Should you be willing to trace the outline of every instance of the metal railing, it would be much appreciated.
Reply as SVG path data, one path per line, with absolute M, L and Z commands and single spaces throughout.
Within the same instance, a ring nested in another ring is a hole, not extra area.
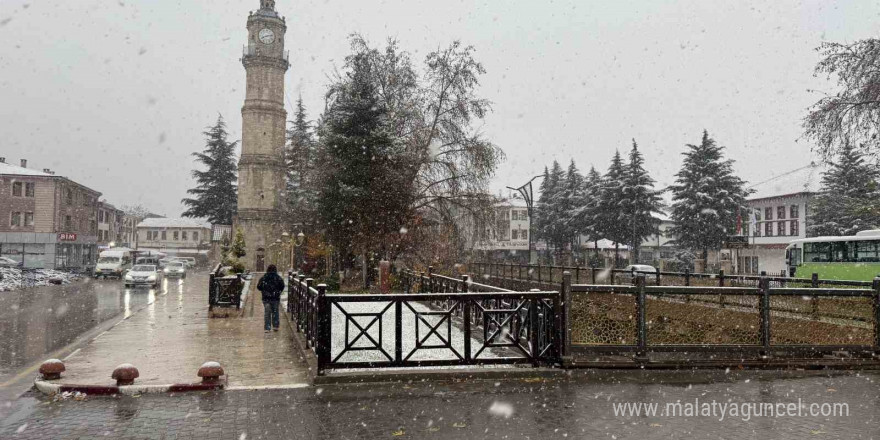
M 289 275 L 288 311 L 306 337 L 318 360 L 318 374 L 322 375 L 329 369 L 529 363 L 535 365 L 557 362 L 561 353 L 562 335 L 558 323 L 562 313 L 562 306 L 558 292 L 516 292 L 471 282 L 466 278 L 458 279 L 431 274 L 427 275 L 401 270 L 399 283 L 405 286 L 406 293 L 378 294 L 328 294 L 325 285 L 311 286 L 311 279 Z
M 636 278 L 636 286 L 604 285 L 572 285 L 564 281 L 562 287 L 567 322 L 571 322 L 566 333 L 566 353 L 577 354 L 604 352 L 635 352 L 637 356 L 643 356 L 648 352 L 734 351 L 755 351 L 767 356 L 776 352 L 788 351 L 822 353 L 836 351 L 880 352 L 880 280 L 874 280 L 872 289 L 770 287 L 770 277 L 759 280 L 758 287 L 650 286 L 642 276 Z M 719 301 L 719 297 L 727 298 L 727 302 Z
M 471 264 L 474 277 L 487 277 L 486 279 L 508 279 L 528 281 L 534 285 L 541 285 L 561 283 L 563 272 L 570 272 L 574 284 L 633 284 L 637 275 L 644 275 L 649 284 L 658 285 L 672 285 L 689 286 L 693 285 L 710 286 L 757 286 L 760 280 L 765 279 L 769 281 L 772 287 L 799 286 L 819 287 L 824 286 L 844 286 L 870 288 L 872 281 L 820 279 L 818 274 L 813 273 L 810 279 L 768 275 L 765 271 L 758 275 L 728 275 L 722 270 L 717 273 L 702 273 L 658 271 L 652 272 L 619 269 L 547 265 L 529 265 L 502 263 L 476 262 Z

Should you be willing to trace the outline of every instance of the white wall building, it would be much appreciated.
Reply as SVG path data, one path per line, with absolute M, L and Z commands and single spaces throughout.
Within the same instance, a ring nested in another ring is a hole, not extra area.
M 747 199 L 748 207 L 754 211 L 757 222 L 757 228 L 751 228 L 748 216 L 743 217 L 743 234 L 749 237 L 749 249 L 738 249 L 737 266 L 739 273 L 755 274 L 765 271 L 769 274 L 779 274 L 785 271 L 785 249 L 792 239 L 806 238 L 806 226 L 809 215 L 808 206 L 810 200 L 820 189 L 822 171 L 818 166 L 810 165 L 774 177 L 750 187 L 756 191 Z
M 530 218 L 527 207 L 523 200 L 511 199 L 513 200 L 503 200 L 495 205 L 494 218 L 486 224 L 482 225 L 482 229 L 478 233 L 473 246 L 473 250 L 485 252 L 490 257 L 495 258 L 520 260 L 524 263 L 528 260 Z
M 184 256 L 207 255 L 210 248 L 211 234 L 211 225 L 197 220 L 181 218 L 146 218 L 137 225 L 137 235 L 138 251 L 152 250 L 164 253 L 170 256 Z

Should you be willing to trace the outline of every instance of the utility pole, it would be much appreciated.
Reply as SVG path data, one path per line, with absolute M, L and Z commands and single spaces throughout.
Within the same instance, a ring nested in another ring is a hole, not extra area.
M 529 218 L 528 256 L 528 264 L 534 264 L 533 247 L 533 235 L 534 211 L 533 206 L 534 202 L 533 195 L 533 187 L 532 182 L 536 179 L 544 175 L 537 175 L 531 179 L 525 184 L 517 188 L 507 187 L 509 189 L 519 192 L 522 196 L 527 206 L 527 210 Z

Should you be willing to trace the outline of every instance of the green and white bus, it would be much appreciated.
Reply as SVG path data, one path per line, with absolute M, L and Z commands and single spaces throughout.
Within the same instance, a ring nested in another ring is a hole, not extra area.
M 820 279 L 869 281 L 880 274 L 880 230 L 869 230 L 859 232 L 853 236 L 819 237 L 792 240 L 786 249 L 786 264 L 790 276 L 801 278 L 810 278 L 813 273 L 817 273 Z

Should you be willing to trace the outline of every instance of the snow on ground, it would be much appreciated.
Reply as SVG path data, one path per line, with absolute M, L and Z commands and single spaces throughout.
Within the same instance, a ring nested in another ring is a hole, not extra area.
M 17 290 L 23 287 L 30 287 L 43 286 L 61 283 L 62 284 L 68 284 L 74 280 L 79 279 L 82 275 L 65 272 L 49 269 L 39 269 L 32 271 L 25 271 L 24 278 L 21 270 L 16 268 L 0 268 L 0 292 Z M 50 281 L 58 281 L 55 283 Z
M 444 345 L 449 341 L 459 355 L 464 356 L 464 332 L 453 322 L 444 321 L 438 328 L 436 333 L 425 339 L 430 329 L 425 323 L 418 320 L 415 313 L 437 312 L 428 306 L 418 302 L 407 302 L 413 310 L 403 305 L 402 345 L 404 358 L 415 348 L 417 332 L 419 340 L 424 340 L 423 345 Z M 394 305 L 386 300 L 379 302 L 347 302 L 338 304 L 348 313 L 358 315 L 351 318 L 368 330 L 368 334 L 390 355 L 394 357 L 395 325 L 395 316 Z M 361 348 L 374 347 L 374 342 L 364 336 L 357 337 L 361 330 L 352 322 L 346 319 L 342 312 L 334 304 L 331 319 L 331 358 L 336 359 L 347 341 L 357 340 L 353 347 Z M 424 348 L 416 351 L 408 360 L 426 360 L 457 359 L 456 355 L 447 348 Z M 377 350 L 353 350 L 346 353 L 338 361 L 344 362 L 387 361 L 388 359 Z M 488 348 L 479 355 L 480 359 L 502 357 L 498 351 Z M 477 339 L 471 338 L 472 354 L 476 354 L 482 345 Z M 423 316 L 433 327 L 441 316 Z M 383 311 L 382 319 L 377 320 L 371 325 L 375 315 Z M 473 332 L 482 332 L 481 328 L 474 326 Z

